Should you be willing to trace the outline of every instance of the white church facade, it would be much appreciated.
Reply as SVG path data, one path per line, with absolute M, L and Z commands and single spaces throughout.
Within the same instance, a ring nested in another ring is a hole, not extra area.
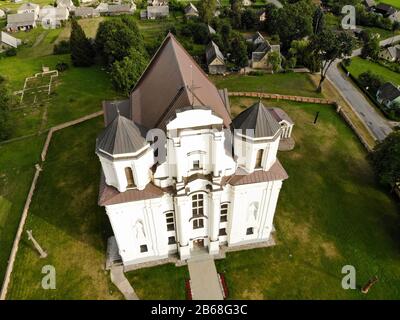
M 180 259 L 187 260 L 197 251 L 201 250 L 211 255 L 218 254 L 222 246 L 237 246 L 268 241 L 271 236 L 275 212 L 282 184 L 288 176 L 277 158 L 278 147 L 282 134 L 282 127 L 274 113 L 259 101 L 231 120 L 228 96 L 226 90 L 218 90 L 174 37 L 170 34 L 166 38 L 126 101 L 103 103 L 106 127 L 96 140 L 96 152 L 101 163 L 102 171 L 99 199 L 99 205 L 104 206 L 112 227 L 122 262 L 126 266 L 162 259 L 177 253 Z

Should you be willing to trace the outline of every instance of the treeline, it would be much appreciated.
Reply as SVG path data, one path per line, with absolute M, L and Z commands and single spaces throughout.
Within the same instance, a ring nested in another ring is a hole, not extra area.
M 9 106 L 11 101 L 10 94 L 9 90 L 6 84 L 4 77 L 0 76 L 0 141 L 3 141 L 9 139 L 11 135 L 12 131 L 12 127 L 9 116 Z
M 68 49 L 71 54 L 71 60 L 74 66 L 81 67 L 87 67 L 96 63 L 105 66 L 110 72 L 112 83 L 116 90 L 128 95 L 146 66 L 148 61 L 148 54 L 145 48 L 143 40 L 138 27 L 132 16 L 127 15 L 104 21 L 100 23 L 94 41 L 87 38 L 82 28 L 77 21 L 73 19 L 71 33 L 69 43 L 65 42 L 61 42 L 55 48 L 55 53 L 65 53 Z

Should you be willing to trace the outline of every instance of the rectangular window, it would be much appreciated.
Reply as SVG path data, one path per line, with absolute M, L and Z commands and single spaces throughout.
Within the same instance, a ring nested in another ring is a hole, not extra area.
M 227 235 L 226 230 L 226 228 L 223 228 L 219 230 L 219 236 L 226 236 Z
M 141 245 L 140 248 L 140 252 L 143 253 L 148 251 L 147 245 Z
M 200 161 L 198 160 L 194 160 L 193 163 L 193 168 L 194 170 L 199 169 L 200 169 Z
M 196 194 L 192 196 L 192 216 L 194 217 L 203 216 L 204 212 L 203 210 L 204 206 L 204 198 L 203 194 Z
M 176 240 L 174 236 L 170 236 L 172 237 L 168 237 L 168 244 L 171 245 L 176 244 Z
M 173 212 L 169 212 L 167 213 L 166 214 L 166 219 L 167 231 L 173 231 L 175 230 L 175 226 L 174 221 Z
M 251 228 L 247 228 L 246 235 L 252 235 L 254 232 L 252 226 Z
M 259 150 L 258 151 L 256 157 L 256 161 L 255 168 L 260 168 L 262 167 L 262 163 L 263 151 L 265 150 L 261 149 Z
M 227 222 L 228 212 L 228 204 L 223 204 L 221 205 L 220 216 L 220 222 Z
M 204 227 L 204 223 L 203 219 L 194 219 L 193 222 L 193 229 L 197 229 L 202 228 Z

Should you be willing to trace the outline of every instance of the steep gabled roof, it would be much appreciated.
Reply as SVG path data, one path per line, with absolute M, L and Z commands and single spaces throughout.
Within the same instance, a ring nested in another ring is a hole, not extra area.
M 206 56 L 207 64 L 209 64 L 216 58 L 220 59 L 222 63 L 223 61 L 224 63 L 224 57 L 218 46 L 212 41 L 208 44 L 208 45 L 206 49 Z
M 146 138 L 145 140 L 147 130 L 144 127 L 137 125 L 132 121 L 118 114 L 118 115 L 103 131 L 98 137 L 96 141 L 96 151 L 105 153 L 111 155 L 134 153 L 143 148 L 147 143 Z
M 172 34 L 168 34 L 160 47 L 134 88 L 131 94 L 131 98 L 132 116 L 134 121 L 148 128 L 158 128 L 165 129 L 165 125 L 173 115 L 176 109 L 191 106 L 205 106 L 210 108 L 219 116 L 224 120 L 224 124 L 227 128 L 231 124 L 231 119 L 222 99 L 219 94 L 217 89 L 204 72 L 190 55 L 179 43 Z
M 377 95 L 377 96 L 383 100 L 392 101 L 400 97 L 400 89 L 390 82 L 387 82 L 379 88 Z
M 234 130 L 235 129 L 250 130 L 254 130 L 254 138 L 258 138 L 275 136 L 280 129 L 281 128 L 279 124 L 265 106 L 260 101 L 245 110 L 241 113 L 232 121 Z M 245 134 L 245 131 L 242 133 Z

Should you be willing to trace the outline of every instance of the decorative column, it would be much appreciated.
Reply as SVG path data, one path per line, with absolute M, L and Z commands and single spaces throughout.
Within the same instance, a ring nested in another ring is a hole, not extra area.
M 213 140 L 212 141 L 213 145 L 212 150 L 212 167 L 213 175 L 215 176 L 219 176 L 221 171 L 222 163 L 221 155 L 223 154 L 224 150 L 224 145 L 223 132 L 215 132 L 213 136 Z
M 270 234 L 272 230 L 273 221 L 278 200 L 280 191 L 282 185 L 282 181 L 275 181 L 273 182 L 272 183 L 272 187 L 267 187 L 268 194 L 266 195 L 265 202 L 266 217 L 265 221 L 261 227 L 262 227 L 260 231 L 261 235 L 261 238 L 267 240 L 270 236 Z
M 181 260 L 184 260 L 190 257 L 189 233 L 190 233 L 189 215 L 187 214 L 191 212 L 190 208 L 191 204 L 187 197 L 183 196 L 181 197 L 175 197 L 175 215 L 177 231 L 178 243 L 178 248 L 180 255 Z
M 220 216 L 221 196 L 221 192 L 212 192 L 209 196 L 209 212 L 208 216 L 209 224 L 209 240 L 210 238 L 209 247 L 209 254 L 217 254 L 219 251 L 219 234 Z

